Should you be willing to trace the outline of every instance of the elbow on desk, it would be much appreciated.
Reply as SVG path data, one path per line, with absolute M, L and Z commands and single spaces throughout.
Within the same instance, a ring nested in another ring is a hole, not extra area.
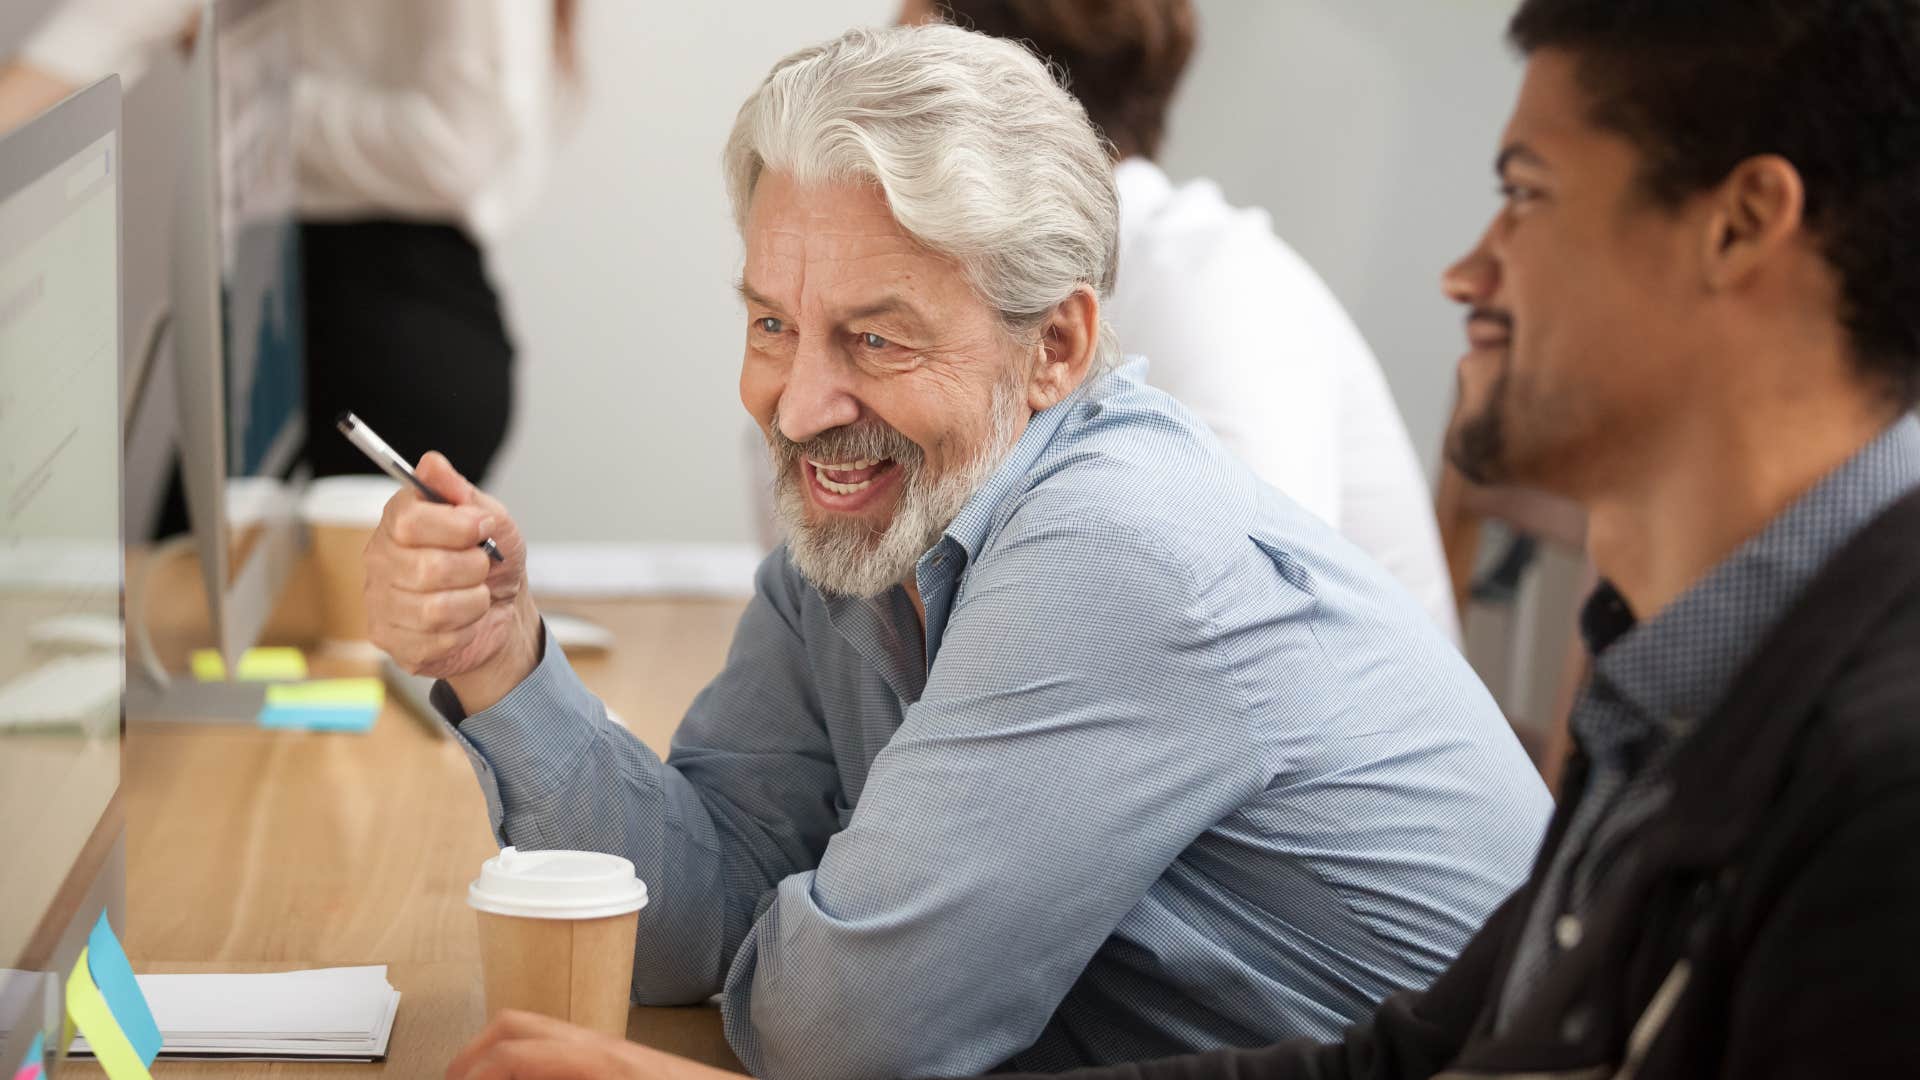
M 756 996 L 745 1018 L 729 1014 L 726 1027 L 729 1042 L 753 1075 L 764 1080 L 895 1080 L 984 1074 L 1020 1048 L 1001 1045 L 1003 1040 L 986 1033 L 991 1025 L 963 1000 L 929 998 L 906 1000 L 906 994 L 849 992 L 849 983 L 828 976 L 790 988 L 776 999 Z
M 706 1003 L 722 990 L 724 969 L 715 969 L 693 954 L 695 950 L 675 947 L 675 941 L 648 942 L 644 934 L 637 943 L 630 989 L 632 1003 L 644 1006 L 686 1006 Z
M 722 991 L 733 949 L 726 947 L 719 908 L 687 905 L 680 919 L 644 920 L 636 937 L 631 987 L 633 1003 L 646 1006 L 679 1006 L 703 1004 Z M 664 894 L 659 902 L 664 907 L 675 903 L 675 898 Z
M 778 899 L 766 908 L 731 965 L 723 1000 L 727 1040 L 752 1074 L 762 1080 L 887 1080 L 980 1075 L 1037 1040 L 1051 1015 L 1045 981 L 1017 968 L 995 972 L 967 959 L 973 952 L 925 918 L 899 912 L 863 919 L 839 917 L 819 908 L 809 873 L 781 882 Z
M 753 1033 L 751 1040 L 737 1039 L 732 1022 L 728 1024 L 728 1040 L 753 1075 L 763 1080 L 896 1080 L 918 1076 L 949 1075 L 949 1070 L 929 1071 L 904 1042 L 905 1034 L 888 1019 L 872 1015 L 855 1022 L 846 1014 L 830 1017 L 818 1015 L 829 1010 L 788 1010 L 776 1023 L 764 1024 L 757 1018 L 751 1022 Z

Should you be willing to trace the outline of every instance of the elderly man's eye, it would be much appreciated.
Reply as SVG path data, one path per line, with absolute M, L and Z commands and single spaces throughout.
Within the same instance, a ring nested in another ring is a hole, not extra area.
M 784 328 L 779 318 L 764 317 L 755 320 L 755 328 L 766 334 L 776 335 L 782 332 Z
M 866 348 L 874 350 L 885 349 L 890 343 L 885 339 L 876 334 L 869 332 L 860 334 L 860 343 Z

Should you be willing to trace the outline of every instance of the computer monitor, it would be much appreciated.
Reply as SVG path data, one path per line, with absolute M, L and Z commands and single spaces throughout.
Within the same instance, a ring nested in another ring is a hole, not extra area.
M 120 399 L 121 326 L 120 85 L 114 76 L 75 95 L 0 141 L 0 869 L 0 1074 L 14 1076 L 37 1033 L 58 1052 L 62 973 L 72 969 L 87 933 L 103 909 L 123 932 L 124 828 L 119 806 L 124 655 L 120 616 L 123 558 Z
M 280 0 L 221 0 L 200 4 L 198 33 L 187 66 L 185 149 L 173 236 L 172 298 L 183 481 L 217 643 L 232 670 L 239 654 L 257 639 L 298 557 L 301 535 L 295 516 L 296 490 L 288 481 L 304 436 L 304 333 L 292 118 L 294 31 L 292 6 Z

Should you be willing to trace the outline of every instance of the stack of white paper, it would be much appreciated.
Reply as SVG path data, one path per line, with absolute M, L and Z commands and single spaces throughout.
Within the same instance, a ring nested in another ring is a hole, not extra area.
M 163 1037 L 161 1058 L 216 1058 L 248 1060 L 375 1060 L 385 1057 L 400 994 L 387 981 L 387 967 L 383 965 L 262 974 L 169 974 L 136 976 Z M 74 1053 L 87 1052 L 83 1038 L 75 1042 Z

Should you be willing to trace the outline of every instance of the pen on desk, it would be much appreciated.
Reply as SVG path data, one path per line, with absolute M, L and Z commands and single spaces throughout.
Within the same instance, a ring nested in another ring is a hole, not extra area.
M 352 413 L 348 411 L 340 414 L 335 423 L 339 431 L 387 474 L 397 481 L 412 485 L 425 499 L 446 506 L 449 502 L 419 479 L 411 466 L 376 433 Z M 503 562 L 503 556 L 490 536 L 478 544 L 495 563 Z

